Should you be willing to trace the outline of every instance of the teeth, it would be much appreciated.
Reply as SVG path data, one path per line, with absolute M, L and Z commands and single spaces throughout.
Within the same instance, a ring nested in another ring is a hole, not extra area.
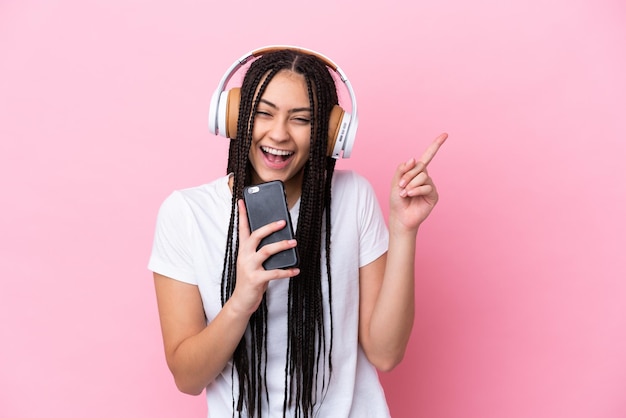
M 273 155 L 280 156 L 288 156 L 292 154 L 293 154 L 293 152 L 271 148 L 266 146 L 262 146 L 261 149 L 265 152 Z

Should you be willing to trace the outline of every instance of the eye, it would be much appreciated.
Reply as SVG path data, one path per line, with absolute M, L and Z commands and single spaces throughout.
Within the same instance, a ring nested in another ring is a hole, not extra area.
M 304 125 L 309 125 L 311 122 L 311 117 L 310 112 L 297 112 L 292 115 L 291 119 L 296 123 Z
M 271 117 L 271 114 L 269 112 L 262 110 L 257 110 L 256 115 L 258 117 Z

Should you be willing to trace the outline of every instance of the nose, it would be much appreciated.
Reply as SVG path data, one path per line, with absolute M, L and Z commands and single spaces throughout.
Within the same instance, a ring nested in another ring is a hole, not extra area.
M 279 142 L 283 141 L 288 140 L 290 136 L 287 123 L 287 118 L 279 117 L 275 117 L 272 122 L 269 132 L 269 137 L 273 140 Z

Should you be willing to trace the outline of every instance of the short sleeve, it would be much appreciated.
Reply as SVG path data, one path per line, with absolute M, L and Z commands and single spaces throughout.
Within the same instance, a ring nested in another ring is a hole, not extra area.
M 194 217 L 189 206 L 180 192 L 173 192 L 162 204 L 158 213 L 151 256 L 147 267 L 154 272 L 190 284 L 198 284 L 194 273 L 193 264 L 193 250 L 197 232 L 194 226 Z
M 370 183 L 363 177 L 359 176 L 355 176 L 358 184 L 358 196 L 359 230 L 360 242 L 359 267 L 362 267 L 374 261 L 387 251 L 389 238 L 388 231 L 383 214 L 375 193 Z

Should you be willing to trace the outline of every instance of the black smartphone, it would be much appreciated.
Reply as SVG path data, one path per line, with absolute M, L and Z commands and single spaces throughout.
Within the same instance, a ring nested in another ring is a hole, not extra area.
M 244 189 L 243 196 L 247 211 L 247 215 L 251 232 L 267 224 L 281 220 L 286 220 L 286 226 L 282 229 L 271 234 L 263 239 L 258 248 L 271 243 L 294 238 L 294 233 L 285 193 L 284 184 L 279 180 L 268 182 L 246 187 Z M 292 248 L 270 256 L 262 265 L 266 270 L 277 269 L 281 269 L 298 266 L 299 258 L 297 248 Z

